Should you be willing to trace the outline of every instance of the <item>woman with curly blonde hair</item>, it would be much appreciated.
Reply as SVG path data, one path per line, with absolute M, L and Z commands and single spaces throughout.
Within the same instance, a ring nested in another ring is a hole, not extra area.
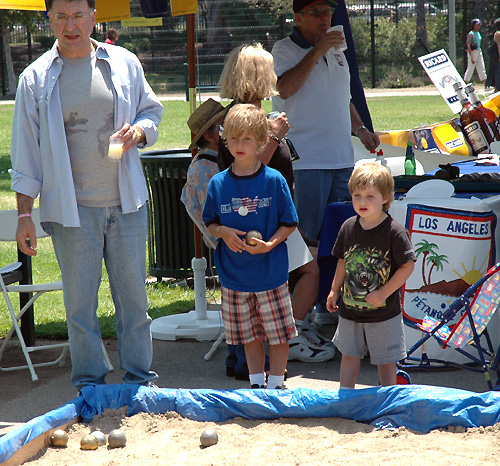
M 274 71 L 272 55 L 264 49 L 260 43 L 256 43 L 252 45 L 242 45 L 233 50 L 228 56 L 221 76 L 219 82 L 221 97 L 235 100 L 241 103 L 259 103 L 266 98 L 270 98 L 277 94 L 276 88 L 277 78 Z
M 235 104 L 242 103 L 252 104 L 260 108 L 262 100 L 277 95 L 276 87 L 277 79 L 274 69 L 273 58 L 271 54 L 264 49 L 260 43 L 255 43 L 251 45 L 244 44 L 232 50 L 228 55 L 219 82 L 221 98 L 227 98 L 232 99 L 232 103 L 225 109 L 229 110 Z M 287 116 L 283 113 L 270 121 L 270 134 L 265 145 L 259 150 L 258 155 L 259 160 L 270 167 L 278 170 L 285 178 L 293 196 L 294 179 L 290 152 L 287 145 L 283 140 L 289 128 Z M 234 159 L 221 138 L 219 145 L 218 165 L 221 171 L 230 166 Z

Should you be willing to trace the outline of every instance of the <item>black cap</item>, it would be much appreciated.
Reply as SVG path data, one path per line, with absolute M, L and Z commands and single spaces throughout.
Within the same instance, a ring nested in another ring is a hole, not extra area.
M 328 3 L 333 7 L 335 7 L 339 4 L 336 1 L 332 0 L 293 0 L 293 9 L 294 13 L 296 13 L 309 6 L 315 3 L 318 3 L 322 1 L 326 1 Z

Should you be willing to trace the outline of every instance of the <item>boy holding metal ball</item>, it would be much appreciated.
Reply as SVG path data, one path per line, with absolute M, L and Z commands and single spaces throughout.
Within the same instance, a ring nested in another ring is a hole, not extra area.
M 266 143 L 269 132 L 269 124 L 264 111 L 251 104 L 240 104 L 233 107 L 225 118 L 222 136 L 235 160 L 228 169 L 215 175 L 210 181 L 203 215 L 203 219 L 210 233 L 219 239 L 215 254 L 215 263 L 222 287 L 222 312 L 227 344 L 244 344 L 250 376 L 251 388 L 265 388 L 265 354 L 264 341 L 269 341 L 270 372 L 267 387 L 273 389 L 284 389 L 284 376 L 288 355 L 288 341 L 296 335 L 288 286 L 288 258 L 285 240 L 296 227 L 298 219 L 286 181 L 279 172 L 262 164 L 257 157 L 258 150 Z M 262 236 L 253 234 L 249 245 L 245 239 L 246 233 L 253 230 Z

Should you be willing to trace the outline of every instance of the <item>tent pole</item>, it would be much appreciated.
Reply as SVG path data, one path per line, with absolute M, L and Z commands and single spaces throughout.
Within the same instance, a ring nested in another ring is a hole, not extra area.
M 195 48 L 195 15 L 193 14 L 186 15 L 187 23 L 188 71 L 189 98 L 190 108 L 190 114 L 192 114 L 196 108 L 196 71 Z M 195 225 L 195 257 L 199 258 L 203 257 L 203 252 L 202 235 L 198 228 Z M 195 155 L 196 151 L 193 151 L 193 156 Z

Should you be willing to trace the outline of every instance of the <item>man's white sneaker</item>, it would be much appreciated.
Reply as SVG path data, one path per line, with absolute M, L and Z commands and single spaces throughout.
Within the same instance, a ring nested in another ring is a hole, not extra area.
M 323 362 L 332 359 L 335 355 L 335 348 L 324 346 L 319 346 L 313 343 L 301 333 L 289 341 L 289 351 L 288 360 L 291 361 L 314 362 Z
M 311 327 L 303 327 L 300 331 L 306 338 L 317 346 L 333 348 L 335 351 L 335 347 L 332 340 L 325 337 L 320 333 L 316 331 Z

